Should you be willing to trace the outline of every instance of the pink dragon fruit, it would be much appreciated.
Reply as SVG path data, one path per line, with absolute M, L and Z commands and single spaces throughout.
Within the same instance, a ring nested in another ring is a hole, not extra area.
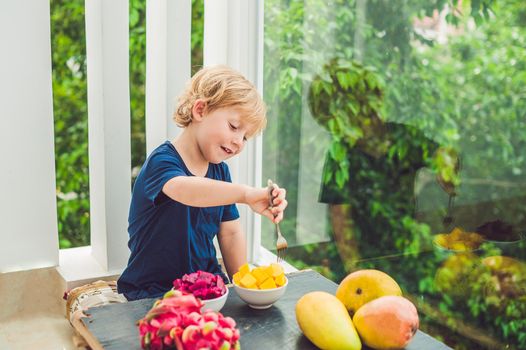
M 144 318 L 138 321 L 139 330 L 142 348 L 150 350 L 166 350 L 170 349 L 185 350 L 203 349 L 216 350 L 236 350 L 240 349 L 239 339 L 240 335 L 239 330 L 235 328 L 236 324 L 232 318 L 224 317 L 221 313 L 208 310 L 201 314 L 200 310 L 202 305 L 201 301 L 191 294 L 186 294 L 178 290 L 171 290 L 164 295 L 162 299 L 156 301 Z
M 177 279 L 173 281 L 173 288 L 185 292 L 190 293 L 202 300 L 214 299 L 226 293 L 226 287 L 223 280 L 220 275 L 215 275 L 211 273 L 200 270 L 196 272 L 184 275 L 181 279 Z

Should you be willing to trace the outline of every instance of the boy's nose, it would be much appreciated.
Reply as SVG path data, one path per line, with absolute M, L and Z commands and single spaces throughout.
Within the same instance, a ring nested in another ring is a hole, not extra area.
M 243 143 L 244 136 L 242 135 L 236 135 L 233 140 L 233 142 L 236 146 L 241 147 L 242 147 Z
M 243 138 L 244 137 L 238 138 L 237 137 L 233 139 L 233 142 L 232 142 L 235 147 L 234 150 L 235 153 L 239 153 L 243 148 L 244 145 Z

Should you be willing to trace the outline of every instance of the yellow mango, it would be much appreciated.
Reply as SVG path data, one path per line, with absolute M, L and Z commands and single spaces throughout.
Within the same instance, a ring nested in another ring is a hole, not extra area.
M 437 234 L 434 240 L 435 244 L 439 245 L 441 247 L 447 249 L 449 244 L 445 235 L 446 234 Z
M 273 278 L 269 277 L 264 281 L 264 282 L 259 285 L 259 289 L 270 289 L 277 288 L 276 283 L 275 283 Z
M 264 281 L 270 277 L 265 270 L 265 268 L 259 267 L 252 270 L 251 273 L 256 279 L 257 280 L 257 284 L 259 285 L 264 282 Z
M 247 264 L 242 265 L 239 269 L 233 276 L 233 281 L 235 284 L 245 288 L 256 289 L 268 289 L 282 287 L 286 282 L 286 278 L 282 266 L 276 263 L 271 263 L 270 265 L 257 267 L 251 270 L 249 265 Z M 266 281 L 270 279 L 272 281 Z
M 242 278 L 240 282 L 240 286 L 247 288 L 251 288 L 249 287 L 256 285 L 257 287 L 257 279 L 249 272 L 242 277 Z
M 234 283 L 239 285 L 242 278 L 241 272 L 239 271 L 237 272 L 233 275 L 233 281 Z
M 248 264 L 249 263 L 246 263 L 240 267 L 238 272 L 242 275 L 240 276 L 243 277 L 246 273 L 250 272 L 250 268 Z
M 399 286 L 395 280 L 387 274 L 381 271 L 372 269 L 356 270 L 345 277 L 340 284 L 336 292 L 336 297 L 341 300 L 351 315 L 352 317 L 360 307 L 370 301 L 382 296 L 389 295 L 394 295 L 401 296 L 402 292 Z
M 282 286 L 286 283 L 286 279 L 284 274 L 282 274 L 273 279 L 274 280 L 276 285 L 278 286 Z
M 275 278 L 281 274 L 285 273 L 282 267 L 282 266 L 276 263 L 271 263 L 270 266 L 269 266 L 272 271 L 271 276 Z
M 273 274 L 273 269 L 271 265 L 266 266 L 264 267 L 265 271 L 267 274 L 268 275 L 272 277 L 274 276 L 272 276 Z
M 455 242 L 450 245 L 450 247 L 451 249 L 457 251 L 464 251 L 468 250 L 465 244 L 466 243 L 460 242 Z
M 298 301 L 295 308 L 296 317 L 299 327 L 305 336 L 320 349 L 329 350 L 335 349 L 342 350 L 360 350 L 362 346 L 360 339 L 351 319 L 343 303 L 333 295 L 326 292 L 316 291 L 303 295 Z

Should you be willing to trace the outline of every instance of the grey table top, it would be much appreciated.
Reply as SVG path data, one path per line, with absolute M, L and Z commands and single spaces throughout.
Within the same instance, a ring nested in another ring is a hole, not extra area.
M 314 271 L 303 271 L 288 275 L 289 283 L 285 295 L 269 309 L 263 310 L 256 310 L 251 308 L 242 301 L 232 289 L 229 295 L 227 301 L 221 312 L 224 316 L 229 316 L 235 319 L 241 334 L 240 340 L 242 349 L 299 349 L 304 350 L 317 349 L 300 331 L 295 318 L 295 305 L 298 299 L 307 292 L 319 290 L 334 293 L 338 285 Z M 115 304 L 89 309 L 90 317 L 81 320 L 88 329 L 99 341 L 104 348 L 110 350 L 140 350 L 139 336 L 136 321 L 144 316 L 153 304 L 154 299 L 145 299 L 121 304 Z M 419 330 L 406 350 L 445 350 L 451 348 Z

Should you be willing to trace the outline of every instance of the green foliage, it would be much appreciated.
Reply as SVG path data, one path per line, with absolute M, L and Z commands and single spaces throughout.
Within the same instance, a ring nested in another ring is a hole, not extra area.
M 387 152 L 393 164 L 400 160 L 411 162 L 418 155 L 407 153 L 417 145 L 424 162 L 440 174 L 444 182 L 455 185 L 466 202 L 492 201 L 492 215 L 509 219 L 521 227 L 525 227 L 526 219 L 521 201 L 525 196 L 515 184 L 523 183 L 526 160 L 520 153 L 526 144 L 525 121 L 525 68 L 526 8 L 520 0 L 426 1 L 395 1 L 365 0 L 367 18 L 362 27 L 357 23 L 357 1 L 265 1 L 265 99 L 269 104 L 269 125 L 265 133 L 264 178 L 274 176 L 280 184 L 287 188 L 289 205 L 283 225 L 287 227 L 286 232 L 296 232 L 302 223 L 297 221 L 300 143 L 302 126 L 310 111 L 317 122 L 330 132 L 331 142 L 326 150 L 335 168 L 323 173 L 323 183 L 335 182 L 340 188 L 349 180 L 347 151 L 363 137 L 366 126 L 361 121 L 377 115 L 384 120 L 414 126 L 443 147 L 435 158 L 433 143 L 414 140 L 414 134 L 409 133 L 390 145 Z M 487 279 L 495 278 L 486 272 L 464 284 L 466 291 L 464 297 L 439 292 L 435 284 L 435 274 L 445 259 L 439 254 L 429 254 L 431 235 L 443 227 L 416 221 L 408 212 L 413 205 L 394 195 L 390 201 L 379 201 L 374 194 L 375 187 L 371 185 L 368 205 L 356 209 L 363 216 L 384 219 L 389 225 L 371 228 L 385 234 L 377 242 L 376 256 L 360 260 L 358 268 L 379 268 L 391 274 L 408 292 L 417 294 L 434 305 L 446 318 L 442 335 L 454 348 L 469 349 L 480 345 L 455 334 L 459 321 L 473 325 L 511 349 L 526 348 L 524 298 L 515 302 L 504 296 L 483 297 L 481 289 Z M 296 246 L 290 252 L 290 261 L 301 266 L 314 266 L 337 282 L 346 275 L 336 243 Z M 445 44 L 414 30 L 415 20 L 442 10 L 447 5 L 451 10 L 446 19 L 451 26 Z M 389 181 L 390 173 L 382 174 L 363 168 L 358 170 L 363 178 L 369 178 L 380 184 Z M 365 244 L 369 231 L 357 228 L 354 233 L 360 255 L 368 257 Z M 400 251 L 397 255 L 382 256 L 382 251 L 391 240 Z M 520 244 L 506 253 L 522 259 L 526 258 Z M 313 154 L 321 154 L 319 143 L 313 142 L 308 146 Z M 485 219 L 474 207 L 466 216 Z M 438 320 L 423 314 L 424 327 Z M 365 71 L 377 78 L 378 86 L 365 77 Z M 261 240 L 271 248 L 272 236 Z M 496 254 L 489 245 L 483 249 L 488 254 Z M 323 259 L 332 261 L 327 272 Z M 461 159 L 461 167 L 457 162 L 457 154 Z
M 191 44 L 191 73 L 192 75 L 198 71 L 202 67 L 203 63 L 203 46 L 204 24 L 204 0 L 192 0 L 192 21 Z
M 145 28 L 146 24 L 146 1 L 132 0 L 129 3 L 129 19 L 130 23 L 129 40 L 129 48 L 130 52 L 129 59 L 130 85 L 131 136 L 131 147 L 132 169 L 134 169 L 132 176 L 136 175 L 138 170 L 144 161 L 146 156 L 145 137 L 145 84 L 146 62 L 146 32 Z
M 334 175 L 338 187 L 342 190 L 349 179 L 349 163 L 347 157 L 347 151 L 355 146 L 356 142 L 364 136 L 364 131 L 374 127 L 374 122 L 381 119 L 383 112 L 383 81 L 374 71 L 374 69 L 365 67 L 356 62 L 339 59 L 334 59 L 325 65 L 320 75 L 315 77 L 311 83 L 308 98 L 311 112 L 316 121 L 329 130 L 332 139 L 329 154 L 333 161 L 334 168 L 324 172 L 323 183 L 330 183 Z M 374 147 L 381 147 L 381 145 L 374 145 Z
M 53 89 L 55 124 L 55 150 L 56 166 L 58 222 L 60 247 L 65 248 L 89 244 L 89 195 L 87 126 L 87 102 L 84 6 L 84 1 L 72 1 L 52 0 L 51 5 L 51 33 L 53 76 Z

